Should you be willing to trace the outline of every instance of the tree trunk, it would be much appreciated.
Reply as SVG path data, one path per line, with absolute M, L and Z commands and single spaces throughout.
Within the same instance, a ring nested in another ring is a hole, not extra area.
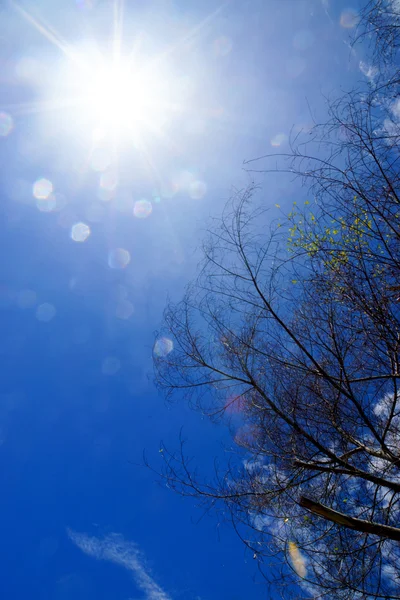
M 372 522 L 349 516 L 328 507 L 320 503 L 305 497 L 300 497 L 300 505 L 313 513 L 339 525 L 367 534 L 377 535 L 378 537 L 392 539 L 390 540 L 400 541 L 400 529 L 393 527 Z

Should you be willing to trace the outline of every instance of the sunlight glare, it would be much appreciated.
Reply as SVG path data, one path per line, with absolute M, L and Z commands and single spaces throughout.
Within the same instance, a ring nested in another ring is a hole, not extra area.
M 88 81 L 87 97 L 89 105 L 93 110 L 98 120 L 108 128 L 119 129 L 128 123 L 133 121 L 140 120 L 145 116 L 147 103 L 146 92 L 146 84 L 136 80 L 128 70 L 120 65 L 114 65 L 100 64 L 96 70 L 93 78 Z
M 71 99 L 71 104 L 77 108 L 80 113 L 80 121 L 90 128 L 94 143 L 106 135 L 119 139 L 127 136 L 131 138 L 146 130 L 153 130 L 159 133 L 166 118 L 165 110 L 170 81 L 165 72 L 145 64 L 139 66 L 136 59 L 134 66 L 132 60 L 119 55 L 110 60 L 103 56 L 99 50 L 95 52 L 76 51 L 72 60 L 68 60 L 66 71 L 62 74 L 64 88 Z
M 52 135 L 60 133 L 66 136 L 67 143 L 90 143 L 89 158 L 82 163 L 78 155 L 76 169 L 83 173 L 87 166 L 100 173 L 119 163 L 122 156 L 121 152 L 131 149 L 144 157 L 152 171 L 158 174 L 152 155 L 154 141 L 175 152 L 180 150 L 171 132 L 177 116 L 187 111 L 188 98 L 193 96 L 196 78 L 192 72 L 188 77 L 175 71 L 175 58 L 179 51 L 184 51 L 217 16 L 224 9 L 224 2 L 191 29 L 181 38 L 162 48 L 155 54 L 141 53 L 144 46 L 142 32 L 124 34 L 123 0 L 116 0 L 110 3 L 113 7 L 109 24 L 113 34 L 106 40 L 101 30 L 96 34 L 84 37 L 79 41 L 65 39 L 57 29 L 40 15 L 36 16 L 15 1 L 11 0 L 12 5 L 26 23 L 59 51 L 60 58 L 54 62 L 45 64 L 30 57 L 22 57 L 16 68 L 19 78 L 36 84 L 40 80 L 40 96 L 38 100 L 19 107 L 20 114 L 42 114 L 45 120 L 42 125 L 42 132 L 52 131 Z M 232 50 L 232 40 L 224 36 L 214 41 L 217 56 L 226 56 Z M 13 128 L 12 116 L 0 112 L 0 136 L 7 136 Z M 95 7 L 97 0 L 75 0 L 79 8 L 90 9 Z M 110 155 L 104 156 L 104 149 L 111 149 Z M 46 82 L 41 76 L 44 67 L 46 72 Z M 188 85 L 181 88 L 183 78 Z

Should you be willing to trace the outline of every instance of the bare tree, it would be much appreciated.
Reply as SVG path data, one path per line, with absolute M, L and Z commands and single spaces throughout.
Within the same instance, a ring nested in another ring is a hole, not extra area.
M 375 65 L 385 71 L 384 76 L 388 79 L 388 71 L 394 73 L 398 64 L 398 53 L 400 46 L 400 3 L 396 0 L 369 0 L 366 4 L 361 13 L 361 20 L 356 41 L 362 40 L 368 42 L 371 50 L 371 59 Z
M 305 187 L 309 197 L 278 222 L 271 223 L 266 200 L 254 185 L 234 194 L 220 219 L 213 222 L 203 248 L 203 260 L 198 277 L 188 288 L 183 300 L 166 308 L 163 327 L 174 339 L 174 351 L 155 359 L 157 384 L 168 395 L 178 393 L 209 417 L 232 419 L 232 411 L 237 413 L 231 426 L 237 452 L 217 465 L 213 481 L 202 481 L 192 469 L 182 443 L 178 454 L 164 449 L 164 476 L 175 490 L 225 507 L 234 526 L 270 580 L 281 587 L 283 596 L 342 598 L 400 598 L 400 394 L 399 387 L 400 301 L 400 174 L 399 165 L 400 109 L 391 86 L 371 84 L 361 93 L 355 92 L 331 103 L 328 121 L 315 127 L 307 139 L 296 137 L 287 155 L 261 157 L 246 164 L 251 171 L 294 174 Z M 292 583 L 301 580 L 300 592 Z

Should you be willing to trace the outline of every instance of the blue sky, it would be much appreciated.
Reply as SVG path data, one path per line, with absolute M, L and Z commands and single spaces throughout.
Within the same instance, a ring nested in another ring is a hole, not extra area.
M 79 0 L 32 1 L 0 3 L 0 225 L 1 229 L 0 346 L 2 373 L 0 384 L 0 510 L 2 595 L 10 600 L 102 599 L 129 600 L 236 600 L 267 597 L 254 563 L 227 524 L 200 511 L 193 500 L 181 498 L 154 482 L 154 474 L 138 466 L 144 447 L 157 465 L 160 440 L 175 445 L 182 425 L 198 465 L 206 473 L 228 437 L 224 429 L 209 423 L 180 403 L 167 406 L 152 387 L 152 347 L 167 296 L 177 299 L 197 268 L 197 247 L 209 217 L 219 213 L 232 187 L 246 184 L 242 161 L 286 147 L 290 130 L 306 129 L 311 125 L 308 103 L 318 119 L 326 114 L 322 94 L 336 94 L 362 80 L 359 51 L 351 52 L 348 41 L 359 2 L 336 0 L 235 0 L 224 2 L 184 0 Z M 260 177 L 266 203 L 289 206 L 298 190 L 288 181 Z M 132 87 L 111 74 L 110 65 L 116 51 L 125 70 L 128 57 L 133 57 Z M 172 349 L 165 339 L 158 348 L 161 353 Z

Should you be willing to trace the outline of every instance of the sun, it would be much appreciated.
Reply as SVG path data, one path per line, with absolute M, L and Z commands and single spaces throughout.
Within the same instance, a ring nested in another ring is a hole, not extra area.
M 11 5 L 23 20 L 53 46 L 54 53 L 39 66 L 44 69 L 45 76 L 34 80 L 35 98 L 12 108 L 19 114 L 33 114 L 44 142 L 59 137 L 68 151 L 73 148 L 79 153 L 84 148 L 90 162 L 93 151 L 100 146 L 110 148 L 114 163 L 134 153 L 141 156 L 154 172 L 158 171 L 153 158 L 168 153 L 181 155 L 180 138 L 183 119 L 192 119 L 196 111 L 191 90 L 196 87 L 197 76 L 194 69 L 185 67 L 186 75 L 182 70 L 180 55 L 200 38 L 224 7 L 225 2 L 192 28 L 164 45 L 148 43 L 146 32 L 132 29 L 132 21 L 124 18 L 125 0 L 112 0 L 108 3 L 110 32 L 106 35 L 96 32 L 96 27 L 87 30 L 82 38 L 67 39 L 36 10 L 34 15 L 15 0 L 10 0 Z
M 130 139 L 152 132 L 161 136 L 173 104 L 171 85 L 173 79 L 166 66 L 148 63 L 143 58 L 142 65 L 128 57 L 121 55 L 115 56 L 110 59 L 97 52 L 95 56 L 86 50 L 76 50 L 72 57 L 67 57 L 56 86 L 62 93 L 75 114 L 77 124 L 88 136 L 88 130 L 95 132 L 102 132 L 119 140 Z
M 150 121 L 152 116 L 152 98 L 154 93 L 152 81 L 143 77 L 140 73 L 134 72 L 122 62 L 116 65 L 103 62 L 94 67 L 93 72 L 83 84 L 83 99 L 88 111 L 93 111 L 93 117 L 107 128 L 120 131 L 127 126 L 137 126 L 146 121 Z
M 60 51 L 60 60 L 54 69 L 50 83 L 41 99 L 42 111 L 59 112 L 63 119 L 70 120 L 76 134 L 88 134 L 88 129 L 105 132 L 116 139 L 127 138 L 144 134 L 147 130 L 165 137 L 163 127 L 168 121 L 171 111 L 176 111 L 179 101 L 176 95 L 177 86 L 168 62 L 168 51 L 155 56 L 148 56 L 140 54 L 140 41 L 135 39 L 129 49 L 122 33 L 124 0 L 113 0 L 113 16 L 110 21 L 111 43 L 106 46 L 98 44 L 93 38 L 87 39 L 78 44 L 69 42 L 61 37 L 52 26 L 34 16 L 17 3 L 11 2 L 22 18 Z M 32 110 L 40 109 L 40 102 Z

